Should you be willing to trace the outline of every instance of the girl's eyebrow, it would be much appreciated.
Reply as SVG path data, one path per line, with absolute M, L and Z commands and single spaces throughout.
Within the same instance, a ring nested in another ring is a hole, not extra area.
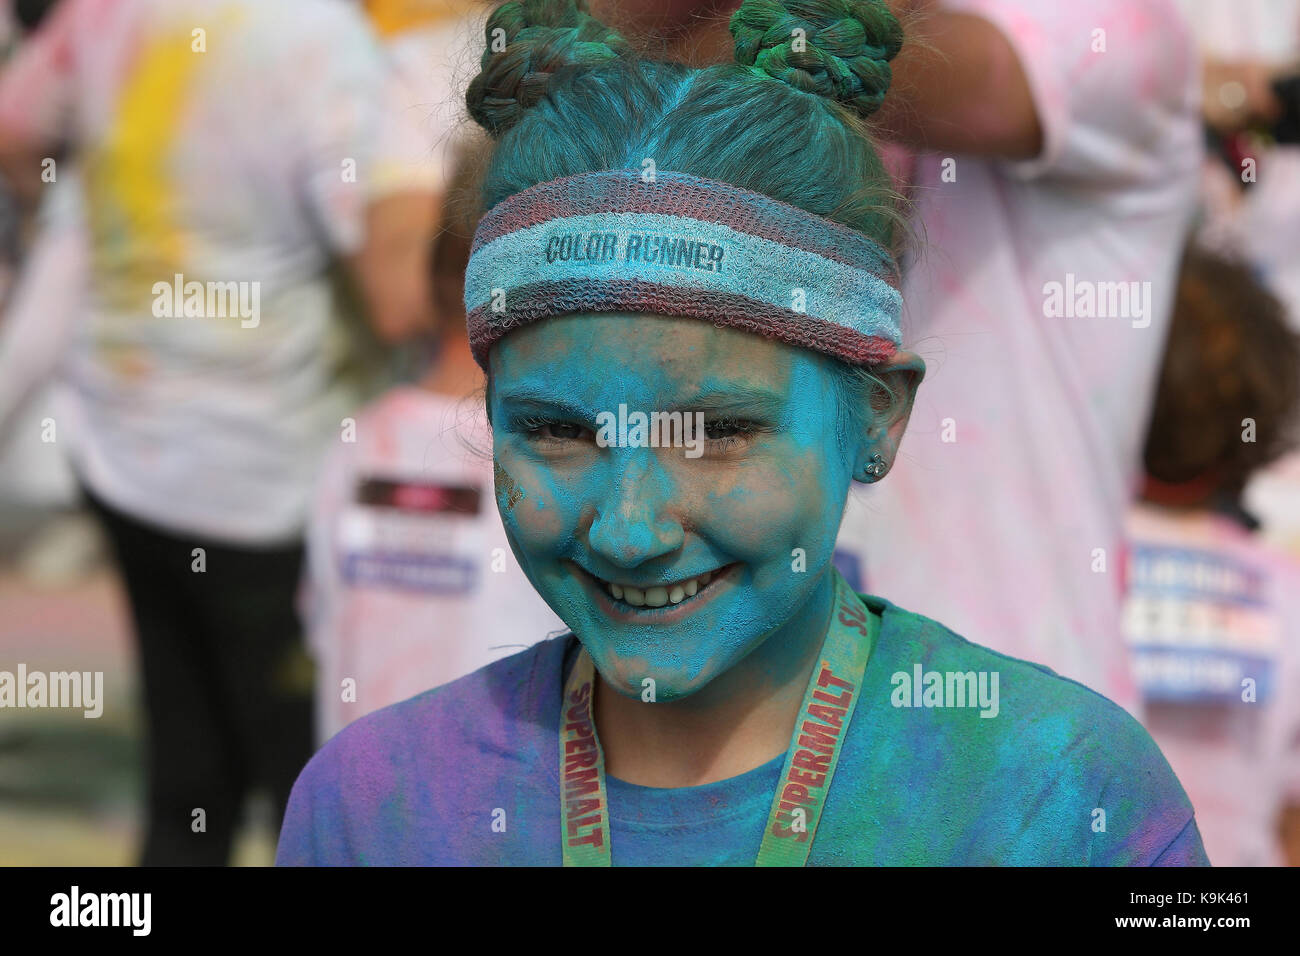
M 776 413 L 786 406 L 786 397 L 768 388 L 758 385 L 737 383 L 733 385 L 704 387 L 687 401 L 679 403 L 679 409 L 688 411 L 721 410 L 744 410 Z
M 785 408 L 786 400 L 783 395 L 760 385 L 746 384 L 706 386 L 687 399 L 675 402 L 668 408 L 634 409 L 629 404 L 629 411 L 683 411 L 740 411 L 776 413 Z M 617 405 L 609 409 L 590 409 L 573 401 L 568 396 L 556 394 L 555 387 L 524 383 L 498 393 L 502 406 L 518 410 L 531 409 L 557 412 L 581 420 L 595 421 L 597 414 L 602 411 L 617 413 Z
M 535 374 L 524 375 L 518 380 L 496 391 L 496 396 L 502 407 L 517 410 L 552 411 L 580 418 L 589 418 L 593 420 L 598 409 L 589 409 L 576 399 L 576 389 L 563 390 L 555 385 L 547 376 Z
M 530 390 L 520 390 L 501 394 L 499 398 L 502 407 L 516 413 L 523 412 L 536 412 L 558 414 L 579 421 L 595 421 L 597 413 L 562 397 L 555 396 L 549 392 L 543 393 Z

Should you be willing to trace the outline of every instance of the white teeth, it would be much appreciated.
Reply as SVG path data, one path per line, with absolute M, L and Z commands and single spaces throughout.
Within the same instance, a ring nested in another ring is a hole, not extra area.
M 621 599 L 634 606 L 662 607 L 668 604 L 679 604 L 687 598 L 694 596 L 712 580 L 716 572 L 711 571 L 685 581 L 669 585 L 655 586 L 645 589 L 610 582 L 606 582 L 607 591 L 616 599 Z

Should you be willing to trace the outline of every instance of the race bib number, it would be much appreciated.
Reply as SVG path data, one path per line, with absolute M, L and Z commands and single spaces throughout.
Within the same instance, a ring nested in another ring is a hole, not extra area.
M 1137 677 L 1144 696 L 1151 701 L 1219 703 L 1252 699 L 1262 703 L 1271 696 L 1282 635 L 1280 616 L 1269 601 L 1267 572 L 1232 557 L 1215 552 L 1139 542 L 1131 547 L 1123 628 L 1133 654 Z
M 349 586 L 390 589 L 442 595 L 469 594 L 478 588 L 482 560 L 482 529 L 478 519 L 482 505 L 482 490 L 474 487 L 369 478 L 358 483 L 354 499 L 340 516 L 338 530 L 340 573 Z

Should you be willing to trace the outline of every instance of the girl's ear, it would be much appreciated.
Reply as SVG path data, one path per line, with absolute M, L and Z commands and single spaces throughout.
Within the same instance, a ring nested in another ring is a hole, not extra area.
M 890 389 L 897 397 L 892 408 L 885 416 L 876 419 L 867 433 L 858 437 L 859 442 L 854 474 L 855 481 L 874 482 L 883 477 L 892 466 L 909 420 L 917 388 L 924 376 L 926 368 L 924 361 L 914 353 L 900 349 L 890 361 L 871 369 Z

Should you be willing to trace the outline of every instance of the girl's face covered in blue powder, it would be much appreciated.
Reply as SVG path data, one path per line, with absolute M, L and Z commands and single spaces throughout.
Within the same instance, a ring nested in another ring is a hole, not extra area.
M 626 694 L 640 695 L 646 678 L 653 678 L 657 700 L 692 694 L 785 626 L 825 627 L 822 610 L 829 607 L 830 560 L 855 464 L 872 451 L 864 436 L 839 437 L 840 408 L 830 358 L 696 319 L 599 313 L 548 319 L 513 331 L 491 350 L 491 410 L 498 504 L 514 551 L 532 584 L 582 641 L 605 679 Z M 638 416 L 682 412 L 683 428 L 637 428 Z M 677 435 L 676 447 L 663 447 L 663 436 Z M 691 431 L 703 416 L 704 435 Z

